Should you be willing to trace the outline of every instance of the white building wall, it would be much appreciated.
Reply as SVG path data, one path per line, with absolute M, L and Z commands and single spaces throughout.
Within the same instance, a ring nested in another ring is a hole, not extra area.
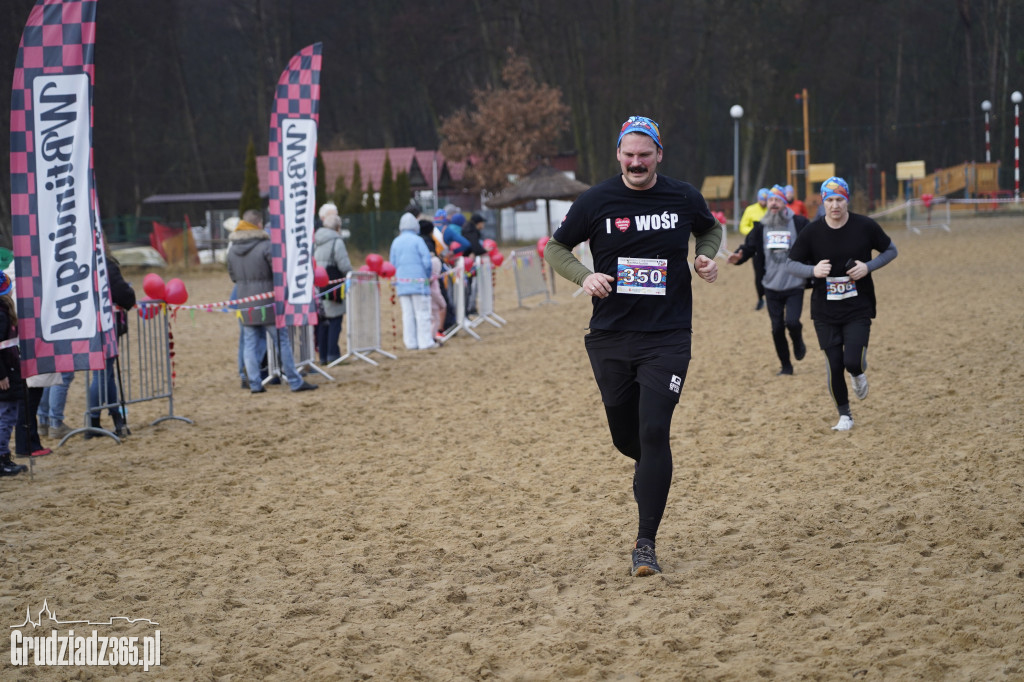
M 546 200 L 538 199 L 535 203 L 536 209 L 531 211 L 518 210 L 514 208 L 501 209 L 501 241 L 535 241 L 554 232 L 561 223 L 572 202 L 559 200 L 550 200 L 550 215 L 551 225 L 549 230 L 545 223 L 547 219 Z

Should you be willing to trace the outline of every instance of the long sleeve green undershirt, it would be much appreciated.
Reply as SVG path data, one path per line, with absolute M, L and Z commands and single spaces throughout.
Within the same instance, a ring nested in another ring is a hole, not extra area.
M 544 257 L 557 273 L 566 279 L 581 287 L 585 278 L 593 272 L 577 259 L 567 245 L 561 243 L 553 239 L 549 239 L 545 248 Z M 694 235 L 696 244 L 695 249 L 695 255 L 704 255 L 713 260 L 718 253 L 723 235 L 723 229 L 721 224 L 717 222 L 714 228 L 701 235 Z
M 695 255 L 703 255 L 713 260 L 718 254 L 721 245 L 724 232 L 722 224 L 716 220 L 715 226 L 707 232 L 701 235 L 694 234 L 696 244 L 695 249 Z
M 581 287 L 583 281 L 593 272 L 578 260 L 567 246 L 553 239 L 549 239 L 545 247 L 544 254 L 545 259 L 559 275 Z

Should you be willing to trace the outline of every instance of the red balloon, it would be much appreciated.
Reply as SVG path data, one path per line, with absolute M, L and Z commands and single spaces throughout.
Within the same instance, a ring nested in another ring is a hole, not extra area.
M 537 251 L 539 255 L 543 258 L 545 248 L 550 238 L 546 236 L 539 239 L 537 243 Z
M 499 250 L 496 249 L 489 254 L 491 262 L 494 267 L 499 267 L 502 265 L 504 258 Z
M 359 272 L 373 272 L 373 271 L 369 265 L 365 264 L 362 264 L 358 269 Z
M 328 273 L 324 267 L 317 265 L 314 270 L 314 285 L 319 288 L 326 287 L 330 281 Z
M 371 271 L 379 274 L 383 260 L 382 256 L 376 253 L 371 253 L 366 256 L 365 262 Z
M 144 277 L 143 284 L 143 291 L 152 299 L 159 300 L 163 300 L 166 294 L 166 286 L 162 277 L 156 273 L 149 273 Z
M 497 243 L 493 240 L 489 238 L 482 240 L 481 244 L 485 249 L 485 251 L 489 253 L 497 248 Z
M 177 278 L 168 281 L 166 285 L 166 302 L 173 305 L 182 305 L 187 302 L 188 296 L 187 290 L 183 281 Z
M 474 259 L 472 255 L 467 255 L 463 257 L 464 263 L 464 270 L 469 271 L 474 267 Z
M 149 320 L 157 316 L 160 311 L 161 301 L 144 300 L 138 303 L 137 311 L 140 317 L 145 320 Z
M 380 276 L 386 279 L 392 278 L 396 274 L 396 269 L 394 265 L 388 261 L 383 261 L 380 267 Z

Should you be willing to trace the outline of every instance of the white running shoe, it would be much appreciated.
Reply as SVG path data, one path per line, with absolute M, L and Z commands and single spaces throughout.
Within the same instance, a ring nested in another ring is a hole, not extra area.
M 847 431 L 851 430 L 854 424 L 852 417 L 845 415 L 841 415 L 839 420 L 837 424 L 831 428 L 832 430 L 841 431 Z
M 866 374 L 863 373 L 852 377 L 852 383 L 855 395 L 858 399 L 863 400 L 868 394 L 868 390 L 869 388 Z

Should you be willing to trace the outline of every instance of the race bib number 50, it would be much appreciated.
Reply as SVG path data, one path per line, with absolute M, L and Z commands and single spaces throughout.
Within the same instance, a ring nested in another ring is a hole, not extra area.
M 856 282 L 847 276 L 842 277 L 826 277 L 826 298 L 830 301 L 840 300 L 857 296 Z
M 666 295 L 667 277 L 667 259 L 652 259 L 619 257 L 617 265 L 616 293 L 647 295 Z

